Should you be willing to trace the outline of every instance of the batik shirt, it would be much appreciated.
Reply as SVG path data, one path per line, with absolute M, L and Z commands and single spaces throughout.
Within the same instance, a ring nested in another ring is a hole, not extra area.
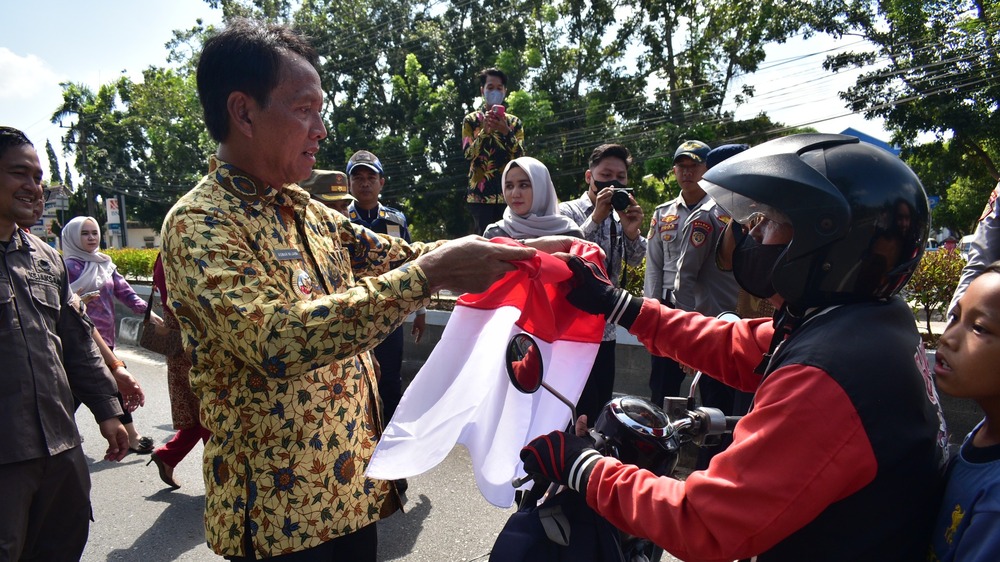
M 248 525 L 257 558 L 307 549 L 366 526 L 398 509 L 398 497 L 389 482 L 367 479 L 364 474 L 382 425 L 377 412 L 377 385 L 367 351 L 400 325 L 408 314 L 429 301 L 429 285 L 420 267 L 407 262 L 437 245 L 411 244 L 351 224 L 348 218 L 327 209 L 295 184 L 276 189 L 213 157 L 208 175 L 173 207 L 164 222 L 162 255 L 170 303 L 192 355 L 191 383 L 200 400 L 201 422 L 212 434 L 204 453 L 206 535 L 211 548 L 220 555 L 244 555 L 243 532 Z
M 486 115 L 481 111 L 477 111 L 467 115 L 463 121 L 462 142 L 465 158 L 470 161 L 468 180 L 467 203 L 480 203 L 505 205 L 501 182 L 503 170 L 509 161 L 525 155 L 522 144 L 524 137 L 523 127 L 519 118 L 508 113 L 504 115 L 510 131 L 507 135 L 496 131 L 486 135 L 479 135 Z

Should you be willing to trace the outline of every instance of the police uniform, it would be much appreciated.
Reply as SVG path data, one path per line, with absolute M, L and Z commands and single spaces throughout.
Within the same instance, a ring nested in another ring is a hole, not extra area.
M 707 194 L 685 221 L 682 236 L 683 249 L 679 258 L 673 296 L 675 306 L 680 309 L 699 312 L 707 316 L 716 316 L 723 312 L 736 310 L 739 287 L 731 271 L 723 271 L 717 265 L 715 257 L 716 249 L 723 230 L 730 220 L 729 215 Z M 736 390 L 711 377 L 701 377 L 699 384 L 699 391 L 703 405 L 718 408 L 728 415 L 736 415 Z M 726 447 L 731 440 L 727 435 L 719 446 L 701 448 L 696 466 L 699 470 L 706 467 L 711 457 Z M 743 397 L 740 402 L 750 403 Z
M 716 316 L 721 313 L 735 310 L 739 287 L 731 271 L 723 271 L 716 265 L 715 251 L 723 229 L 731 218 L 707 194 L 695 207 L 685 221 L 682 232 L 682 250 L 678 260 L 673 295 L 673 303 L 677 308 L 699 312 L 708 316 Z
M 654 209 L 647 238 L 646 265 L 643 296 L 655 299 L 668 306 L 672 306 L 672 295 L 677 272 L 677 264 L 684 246 L 682 234 L 683 227 L 689 215 L 710 199 L 706 197 L 691 207 L 685 204 L 683 197 L 679 197 L 658 206 Z M 673 359 L 652 355 L 651 360 L 651 368 L 649 382 L 651 400 L 654 404 L 661 405 L 665 396 L 678 396 L 685 375 L 679 364 Z
M 379 393 L 382 399 L 385 413 L 383 420 L 390 420 L 400 400 L 402 393 L 401 373 L 404 339 L 404 327 L 400 326 L 372 351 L 380 365 Z M 352 202 L 347 210 L 350 220 L 375 232 L 403 239 L 407 242 L 411 242 L 407 220 L 402 211 L 379 203 L 375 209 L 367 210 L 356 208 L 356 202 Z M 417 314 L 426 312 L 422 308 Z

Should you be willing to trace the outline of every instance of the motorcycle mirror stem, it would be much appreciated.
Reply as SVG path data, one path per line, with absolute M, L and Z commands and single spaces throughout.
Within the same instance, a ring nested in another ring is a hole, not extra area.
M 571 423 L 575 423 L 577 416 L 574 404 L 543 380 L 543 364 L 540 350 L 537 344 L 531 336 L 523 332 L 512 337 L 507 347 L 506 356 L 506 363 L 507 373 L 511 383 L 518 391 L 527 394 L 534 394 L 539 388 L 543 388 L 566 405 L 571 411 Z

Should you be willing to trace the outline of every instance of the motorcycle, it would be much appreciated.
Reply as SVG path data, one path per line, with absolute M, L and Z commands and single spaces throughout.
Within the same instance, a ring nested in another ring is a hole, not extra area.
M 571 490 L 536 479 L 529 488 L 519 491 L 517 499 L 518 510 L 509 520 L 495 541 L 489 560 L 493 562 L 565 561 L 654 562 L 660 559 L 663 551 L 647 539 L 632 536 L 620 531 L 592 510 L 581 495 Z M 731 433 L 740 416 L 725 416 L 719 409 L 696 406 L 698 373 L 687 397 L 666 397 L 662 408 L 642 398 L 634 396 L 616 397 L 606 404 L 588 432 L 597 451 L 648 470 L 659 476 L 675 476 L 682 446 L 687 443 L 705 447 L 726 433 Z M 528 334 L 515 334 L 508 343 L 506 355 L 507 373 L 513 386 L 520 392 L 531 394 L 543 388 L 569 407 L 572 413 L 569 431 L 577 417 L 573 403 L 543 381 L 543 366 L 537 345 Z M 526 476 L 511 482 L 517 489 L 524 486 L 533 478 Z

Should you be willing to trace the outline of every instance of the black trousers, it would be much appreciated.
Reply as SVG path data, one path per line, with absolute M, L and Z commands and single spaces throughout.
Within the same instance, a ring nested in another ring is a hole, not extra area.
M 396 409 L 402 396 L 402 385 L 401 374 L 404 340 L 404 327 L 399 327 L 393 332 L 380 344 L 374 348 L 374 354 L 380 365 L 381 374 L 378 384 L 379 393 L 383 403 L 384 417 L 384 423 L 388 423 Z
M 679 363 L 670 358 L 653 355 L 651 359 L 651 368 L 649 380 L 650 399 L 653 404 L 662 407 L 664 398 L 668 396 L 680 396 L 680 391 L 685 375 Z
M 612 399 L 616 369 L 615 355 L 616 341 L 602 341 L 592 369 L 577 405 L 577 415 L 586 415 L 589 427 L 594 424 L 603 406 Z
M 256 557 L 250 543 L 249 533 L 245 534 L 245 552 L 249 555 L 242 557 L 224 557 L 228 560 L 236 562 L 249 562 L 259 560 L 265 560 L 277 562 L 375 562 L 377 557 L 377 526 L 373 523 L 362 528 L 352 533 L 335 538 L 316 547 L 288 554 L 261 559 Z
M 90 499 L 90 479 L 87 462 L 79 445 L 67 451 L 51 456 L 0 465 L 0 560 L 10 560 L 55 562 L 80 560 L 87 541 L 92 514 Z

